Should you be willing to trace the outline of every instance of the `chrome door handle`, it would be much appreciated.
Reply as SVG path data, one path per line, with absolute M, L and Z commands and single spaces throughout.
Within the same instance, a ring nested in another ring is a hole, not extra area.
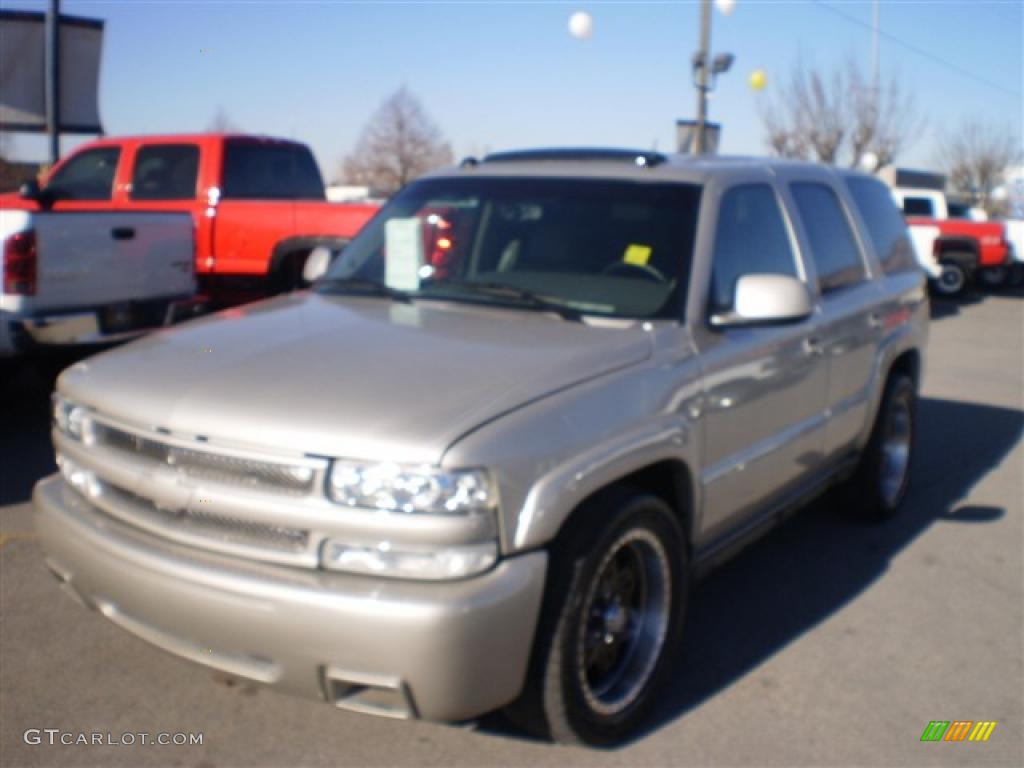
M 881 316 L 875 312 L 871 312 L 868 317 L 868 324 L 872 329 L 876 329 L 882 327 L 883 323 Z
M 802 345 L 804 353 L 808 356 L 813 357 L 819 357 L 823 355 L 823 346 L 818 338 L 810 337 L 804 339 Z

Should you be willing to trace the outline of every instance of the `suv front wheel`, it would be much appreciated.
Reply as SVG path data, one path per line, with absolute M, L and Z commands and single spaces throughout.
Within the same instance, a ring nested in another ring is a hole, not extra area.
M 577 531 L 558 543 L 552 555 L 552 570 L 533 659 L 533 675 L 524 694 L 525 704 L 541 710 L 549 735 L 557 742 L 598 745 L 617 743 L 642 721 L 669 674 L 681 633 L 688 586 L 686 549 L 679 523 L 666 503 L 656 496 L 614 489 L 588 504 Z

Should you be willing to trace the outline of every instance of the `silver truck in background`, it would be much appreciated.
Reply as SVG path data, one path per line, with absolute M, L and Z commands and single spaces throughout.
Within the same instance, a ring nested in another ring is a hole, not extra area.
M 7 208 L 0 210 L 0 275 L 0 359 L 61 346 L 96 344 L 121 340 L 171 322 L 179 308 L 193 300 L 196 288 L 193 263 L 193 227 L 189 214 L 168 212 L 48 211 Z

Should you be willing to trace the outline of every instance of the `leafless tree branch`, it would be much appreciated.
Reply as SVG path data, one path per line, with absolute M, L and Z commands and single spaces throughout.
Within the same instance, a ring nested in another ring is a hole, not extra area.
M 413 93 L 403 86 L 386 100 L 374 115 L 364 129 L 353 152 L 344 159 L 342 168 L 343 176 L 347 183 L 366 185 L 385 194 L 391 194 L 418 176 L 435 168 L 452 162 L 452 150 Z
M 937 160 L 948 176 L 950 185 L 957 191 L 971 198 L 974 203 L 983 208 L 991 215 L 1002 213 L 1002 202 L 994 199 L 992 193 L 1003 182 L 1003 175 L 1007 168 L 1021 161 L 1023 155 L 1019 138 L 1010 128 L 1000 128 L 969 119 L 955 130 L 944 133 L 938 141 Z
M 775 100 L 761 111 L 766 143 L 771 152 L 781 156 L 814 159 L 825 164 L 838 164 L 844 161 L 852 167 L 864 167 L 865 163 L 873 159 L 867 170 L 873 171 L 893 163 L 909 137 L 922 128 L 912 96 L 904 90 L 897 76 L 876 88 L 863 74 L 856 60 L 851 56 L 842 66 L 836 67 L 829 76 L 808 68 L 798 60 Z

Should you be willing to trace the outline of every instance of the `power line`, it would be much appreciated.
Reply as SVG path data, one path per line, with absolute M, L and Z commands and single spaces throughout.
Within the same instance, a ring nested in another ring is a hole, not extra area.
M 879 36 L 891 42 L 931 61 L 946 67 L 972 80 L 1020 99 L 1022 93 L 987 79 L 959 65 L 918 47 L 883 30 L 877 29 Z M 872 25 L 826 3 L 822 0 L 812 0 L 820 7 L 858 26 L 874 32 Z

